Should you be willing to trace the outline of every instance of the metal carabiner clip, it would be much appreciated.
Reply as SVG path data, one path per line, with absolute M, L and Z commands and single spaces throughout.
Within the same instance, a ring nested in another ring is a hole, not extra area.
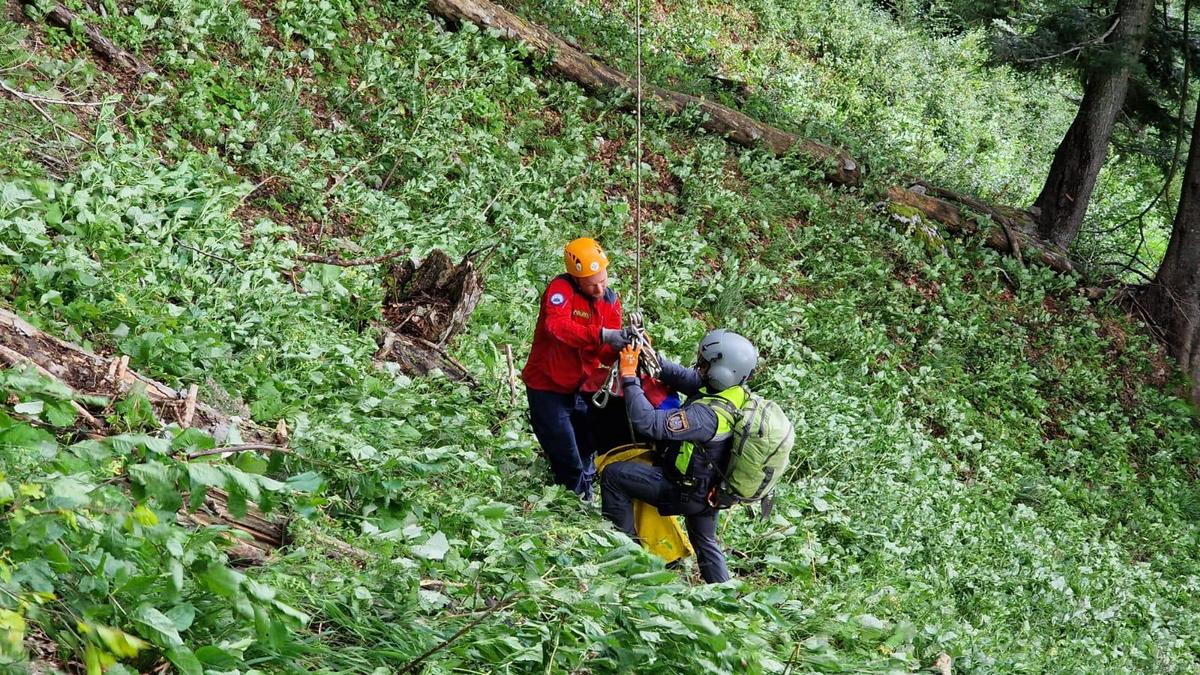
M 605 409 L 611 397 L 618 395 L 618 385 L 619 361 L 612 366 L 609 374 L 601 388 L 596 391 L 591 398 L 592 402 L 598 409 Z

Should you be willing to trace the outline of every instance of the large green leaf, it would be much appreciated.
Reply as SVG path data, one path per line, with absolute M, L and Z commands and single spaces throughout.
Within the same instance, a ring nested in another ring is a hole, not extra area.
M 178 670 L 183 675 L 203 675 L 204 669 L 203 665 L 197 655 L 185 646 L 178 646 L 166 650 L 164 653 L 168 659 Z
M 151 605 L 142 605 L 135 612 L 135 619 L 142 628 L 142 634 L 147 637 L 158 646 L 164 648 L 171 648 L 180 647 L 184 644 L 172 619 Z
M 223 597 L 230 598 L 237 596 L 240 592 L 241 585 L 245 578 L 244 575 L 218 563 L 213 563 L 201 573 L 200 577 L 211 591 Z

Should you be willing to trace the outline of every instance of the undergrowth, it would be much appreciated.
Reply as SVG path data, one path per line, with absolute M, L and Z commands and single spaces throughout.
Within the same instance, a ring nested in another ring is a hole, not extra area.
M 0 271 L 8 304 L 35 323 L 174 385 L 201 384 L 203 396 L 267 426 L 285 419 L 297 454 L 284 460 L 194 463 L 178 460 L 179 433 L 148 418 L 137 441 L 76 442 L 62 392 L 37 389 L 28 375 L 5 374 L 2 516 L 7 520 L 0 578 L 0 656 L 20 664 L 34 638 L 49 636 L 62 663 L 122 662 L 109 673 L 169 660 L 182 672 L 393 672 L 469 627 L 426 661 L 431 672 L 660 672 L 905 671 L 928 667 L 944 651 L 961 671 L 1194 671 L 1199 658 L 1197 424 L 1156 346 L 1115 307 L 1082 299 L 1070 279 L 1001 258 L 975 241 L 914 239 L 862 194 L 823 187 L 803 160 L 734 148 L 689 120 L 647 114 L 644 305 L 658 347 L 684 358 L 707 327 L 722 325 L 751 336 L 765 357 L 754 386 L 782 403 L 798 426 L 798 460 L 768 521 L 728 512 L 720 526 L 737 582 L 703 587 L 691 566 L 668 570 L 548 481 L 521 404 L 509 401 L 503 345 L 526 352 L 541 288 L 558 270 L 560 245 L 580 233 L 599 237 L 614 260 L 616 285 L 632 306 L 632 117 L 545 72 L 543 61 L 468 24 L 448 31 L 414 2 L 152 0 L 137 6 L 105 1 L 104 17 L 75 2 L 79 14 L 152 64 L 160 76 L 136 83 L 95 62 L 77 38 L 15 16 L 0 23 L 0 77 L 17 91 L 102 103 L 81 108 L 46 104 L 53 124 L 26 101 L 0 98 L 5 179 L 0 189 Z M 769 3 L 730 4 L 731 25 L 766 37 L 743 57 L 747 111 L 866 153 L 881 175 L 923 171 L 995 194 L 1027 194 L 1065 111 L 1025 105 L 1026 80 L 984 66 L 973 36 L 917 47 L 917 39 L 849 1 L 795 15 Z M 483 381 L 479 388 L 373 365 L 383 289 L 379 270 L 296 263 L 302 251 L 355 257 L 405 249 L 418 258 L 438 246 L 457 256 L 487 249 L 484 299 L 450 350 Z M 170 524 L 176 497 L 217 476 L 292 513 L 295 541 L 262 567 L 231 571 L 215 535 Z M 665 18 L 694 31 L 660 36 L 650 70 L 683 89 L 711 87 L 702 46 L 737 53 L 697 3 Z M 548 3 L 524 3 L 530 15 L 602 48 L 625 39 L 628 23 L 583 4 L 550 13 Z M 318 532 L 345 539 L 370 553 L 367 565 L 326 557 Z M 950 74 L 927 96 L 916 64 Z M 83 586 L 102 567 L 112 570 L 109 586 Z M 879 58 L 896 65 L 869 80 Z

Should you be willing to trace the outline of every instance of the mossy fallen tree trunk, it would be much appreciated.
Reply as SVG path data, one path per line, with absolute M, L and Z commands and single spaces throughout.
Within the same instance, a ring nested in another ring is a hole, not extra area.
M 987 246 L 1003 253 L 1012 255 L 1020 260 L 1042 264 L 1062 273 L 1076 273 L 1077 268 L 1061 249 L 1037 237 L 1035 221 L 1029 212 L 1015 208 L 990 205 L 976 198 L 947 190 L 923 185 L 917 185 L 911 188 L 896 186 L 888 188 L 887 195 L 892 215 L 900 219 L 916 215 L 939 223 L 955 234 L 976 234 L 982 232 Z
M 634 92 L 637 83 L 631 76 L 604 64 L 576 49 L 545 28 L 524 20 L 488 0 L 428 0 L 430 12 L 455 22 L 468 22 L 499 31 L 506 38 L 524 43 L 540 55 L 548 57 L 553 68 L 562 75 L 595 92 L 614 91 Z M 702 98 L 643 83 L 643 98 L 656 102 L 671 114 L 678 114 L 690 108 L 696 108 L 704 113 L 703 127 L 741 145 L 764 148 L 776 154 L 796 151 L 817 161 L 826 167 L 826 177 L 833 183 L 844 185 L 858 185 L 861 181 L 860 165 L 844 151 L 810 139 L 805 139 L 761 122 L 728 107 Z

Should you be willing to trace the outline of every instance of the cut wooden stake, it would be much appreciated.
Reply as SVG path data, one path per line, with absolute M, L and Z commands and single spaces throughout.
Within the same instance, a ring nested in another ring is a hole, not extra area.
M 281 445 L 286 445 L 289 437 L 289 432 L 285 419 L 280 419 L 278 422 L 274 432 L 274 440 Z
M 117 362 L 114 379 L 114 384 L 119 385 L 124 381 L 128 367 L 129 359 L 129 355 L 122 355 Z
M 195 412 L 198 390 L 198 386 L 194 383 L 189 385 L 184 403 L 184 408 L 180 422 L 182 428 L 187 428 L 191 426 Z
M 508 383 L 510 391 L 510 402 L 515 403 L 517 399 L 517 390 L 515 369 L 511 345 L 505 343 L 504 349 L 507 367 L 508 379 Z

